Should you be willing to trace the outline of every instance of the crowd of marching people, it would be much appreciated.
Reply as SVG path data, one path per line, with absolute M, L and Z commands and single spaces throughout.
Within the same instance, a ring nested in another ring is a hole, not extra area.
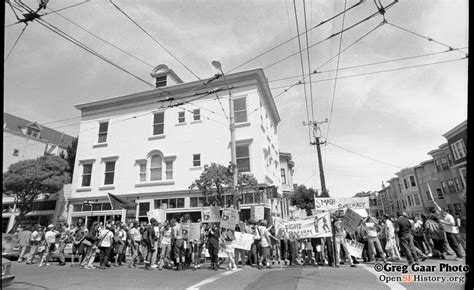
M 237 224 L 234 231 L 220 228 L 218 223 L 201 223 L 199 239 L 187 239 L 182 230 L 183 223 L 193 222 L 189 214 L 160 223 L 154 217 L 148 222 L 118 223 L 111 221 L 104 223 L 94 222 L 88 229 L 80 218 L 76 224 L 69 225 L 65 223 L 44 227 L 37 225 L 31 230 L 27 228 L 19 231 L 20 255 L 18 261 L 28 264 L 37 264 L 41 267 L 50 265 L 54 253 L 59 253 L 59 266 L 67 265 L 64 251 L 68 244 L 72 245 L 70 266 L 87 269 L 106 269 L 113 266 L 135 268 L 141 264 L 145 270 L 162 269 L 184 270 L 189 269 L 197 270 L 205 265 L 211 270 L 218 270 L 224 267 L 231 271 L 241 267 L 252 266 L 258 269 L 300 265 L 329 266 L 338 267 L 346 263 L 352 267 L 361 262 L 370 263 L 379 259 L 386 263 L 401 261 L 402 255 L 410 265 L 429 258 L 446 259 L 445 253 L 454 254 L 457 260 L 462 258 L 466 247 L 465 238 L 465 220 L 459 216 L 455 217 L 443 210 L 434 210 L 429 214 L 410 217 L 401 211 L 398 216 L 364 217 L 355 232 L 350 232 L 345 229 L 342 222 L 343 216 L 332 214 L 332 237 L 298 239 L 284 231 L 275 234 L 275 228 L 264 220 L 257 221 L 252 219 Z M 254 239 L 250 250 L 234 248 L 232 242 L 235 238 L 235 232 L 251 234 Z M 350 255 L 347 240 L 352 240 L 364 245 L 360 259 Z M 98 254 L 100 262 L 94 263 Z M 225 253 L 225 257 L 219 257 L 220 253 Z

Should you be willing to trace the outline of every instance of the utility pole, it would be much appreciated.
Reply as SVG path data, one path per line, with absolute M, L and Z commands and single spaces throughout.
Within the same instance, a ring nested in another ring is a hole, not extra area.
M 231 138 L 231 165 L 233 172 L 233 184 L 232 188 L 233 200 L 233 205 L 236 210 L 238 207 L 238 193 L 236 189 L 238 184 L 238 170 L 236 162 L 236 151 L 235 128 L 235 124 L 233 102 L 232 93 L 230 85 L 228 84 L 220 62 L 216 61 L 211 61 L 212 65 L 221 72 L 224 82 L 228 88 L 229 94 L 229 126 Z
M 315 142 L 311 142 L 310 144 L 312 145 L 316 145 L 318 155 L 318 159 L 320 176 L 322 194 L 326 195 L 328 192 L 326 186 L 323 167 L 322 160 L 321 150 L 320 145 L 322 145 L 326 143 L 327 142 L 320 142 L 320 138 L 317 134 L 317 130 L 319 129 L 319 124 L 325 123 L 329 122 L 327 118 L 326 120 L 321 122 L 311 121 L 307 124 L 303 121 L 303 125 L 313 126 L 313 137 L 315 138 Z

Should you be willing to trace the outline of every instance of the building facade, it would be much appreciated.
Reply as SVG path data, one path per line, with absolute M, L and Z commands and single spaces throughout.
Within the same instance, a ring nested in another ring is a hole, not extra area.
M 281 201 L 281 215 L 284 219 L 290 215 L 289 208 L 291 203 L 290 200 L 290 196 L 294 194 L 294 186 L 293 179 L 295 164 L 290 153 L 286 153 L 280 152 L 279 156 L 281 176 L 282 191 L 283 197 Z
M 74 137 L 68 135 L 50 128 L 28 120 L 4 112 L 3 141 L 3 172 L 7 172 L 10 165 L 23 160 L 35 159 L 48 154 L 67 156 L 67 147 L 73 143 Z M 35 224 L 41 224 L 45 226 L 60 219 L 65 212 L 64 207 L 57 207 L 57 204 L 63 202 L 65 197 L 64 193 L 68 194 L 69 190 L 68 184 L 63 189 L 58 192 L 40 196 L 33 204 L 33 209 L 22 222 L 22 226 L 29 226 Z M 15 206 L 13 197 L 2 195 L 2 231 L 7 232 L 13 227 L 18 211 Z
M 69 208 L 68 221 L 73 222 L 84 217 L 88 223 L 95 220 L 118 219 L 123 220 L 146 220 L 148 211 L 158 208 L 166 208 L 169 216 L 188 213 L 195 219 L 200 218 L 201 207 L 207 204 L 200 191 L 189 189 L 191 184 L 202 174 L 205 165 L 213 162 L 227 166 L 231 158 L 229 123 L 229 106 L 225 106 L 229 101 L 229 88 L 231 88 L 235 120 L 236 157 L 238 172 L 253 174 L 263 189 L 244 193 L 240 210 L 247 213 L 252 205 L 265 205 L 266 215 L 270 215 L 273 199 L 281 197 L 282 189 L 277 128 L 280 118 L 262 69 L 258 69 L 226 75 L 225 79 L 221 78 L 185 83 L 181 83 L 166 66 L 160 65 L 152 73 L 157 85 L 156 89 L 129 95 L 77 105 L 82 117 Z M 107 198 L 108 192 L 137 203 L 136 210 L 112 210 Z M 276 188 L 276 197 L 273 190 L 265 190 L 269 187 Z
M 452 162 L 451 167 L 459 177 L 462 183 L 463 184 L 458 184 L 462 187 L 460 197 L 465 204 L 466 200 L 466 187 L 467 165 L 467 151 L 466 147 L 467 141 L 467 120 L 460 124 L 443 135 L 447 139 L 448 149 L 452 157 Z

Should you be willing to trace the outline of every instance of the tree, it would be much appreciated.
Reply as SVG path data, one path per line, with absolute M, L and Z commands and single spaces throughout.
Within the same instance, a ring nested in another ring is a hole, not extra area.
M 290 197 L 291 204 L 301 209 L 305 209 L 307 212 L 315 208 L 314 201 L 314 197 L 318 195 L 318 191 L 312 188 L 308 188 L 304 185 L 299 185 L 295 184 L 294 187 L 294 193 Z
M 63 184 L 69 182 L 70 178 L 67 168 L 68 166 L 67 161 L 57 156 L 48 155 L 33 159 L 20 161 L 11 165 L 8 170 L 3 175 L 3 190 L 5 195 L 13 197 L 15 205 L 19 212 L 14 225 L 10 232 L 13 233 L 24 218 L 33 208 L 33 203 L 40 195 L 45 194 L 47 195 L 56 192 L 62 188 Z
M 202 192 L 203 196 L 212 197 L 210 200 L 217 205 L 223 205 L 223 194 L 232 193 L 233 179 L 233 167 L 231 166 L 226 167 L 223 165 L 212 163 L 209 165 L 205 165 L 204 169 L 199 178 L 194 181 L 189 188 L 191 190 L 195 188 L 199 189 Z M 245 189 L 254 188 L 257 186 L 258 182 L 252 175 L 238 173 L 238 182 L 236 189 L 239 194 Z M 233 197 L 230 202 L 230 205 L 233 201 Z

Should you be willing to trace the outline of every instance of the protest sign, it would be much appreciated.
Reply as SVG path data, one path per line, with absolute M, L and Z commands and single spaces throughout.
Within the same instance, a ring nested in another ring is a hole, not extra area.
M 226 229 L 235 230 L 236 223 L 237 225 L 239 221 L 239 215 L 238 210 L 230 208 L 225 208 L 222 213 L 221 221 L 220 223 L 220 227 Z
M 353 209 L 348 209 L 342 219 L 342 222 L 343 226 L 348 232 L 353 233 L 356 231 L 360 223 L 362 218 L 367 216 L 367 213 L 365 209 L 363 210 L 357 209 L 351 210 Z
M 206 223 L 211 222 L 211 223 L 216 222 L 220 222 L 220 208 L 217 206 L 212 206 L 210 207 L 206 207 L 202 208 L 201 212 L 202 216 L 202 222 Z
M 333 210 L 356 209 L 369 209 L 370 205 L 369 204 L 369 197 L 349 198 L 315 198 L 315 210 Z
M 350 240 L 346 239 L 347 251 L 348 249 L 349 255 L 353 256 L 357 258 L 362 258 L 362 251 L 363 253 L 364 244 L 358 242 L 353 240 Z
M 183 238 L 183 239 L 187 239 L 189 238 L 190 224 L 190 223 L 185 222 L 187 223 L 182 223 L 181 226 L 181 230 Z
M 162 209 L 155 209 L 151 211 L 149 211 L 147 212 L 147 216 L 149 221 L 153 218 L 154 218 L 160 223 L 164 223 L 164 222 L 166 219 L 166 210 Z
M 287 234 L 290 239 L 316 238 L 319 237 L 328 237 L 332 236 L 332 233 L 330 223 L 330 217 L 329 213 L 319 213 L 314 218 L 301 220 L 294 220 L 288 221 L 279 219 L 275 219 L 275 229 L 277 237 L 281 237 Z
M 232 245 L 234 248 L 246 250 L 250 250 L 252 244 L 254 240 L 252 234 L 243 233 L 239 232 L 234 232 L 235 239 L 232 243 Z
M 190 240 L 200 240 L 200 223 L 189 223 L 189 231 L 188 236 Z
M 263 220 L 264 218 L 264 206 L 252 206 L 251 209 L 251 218 L 258 221 L 259 220 Z

